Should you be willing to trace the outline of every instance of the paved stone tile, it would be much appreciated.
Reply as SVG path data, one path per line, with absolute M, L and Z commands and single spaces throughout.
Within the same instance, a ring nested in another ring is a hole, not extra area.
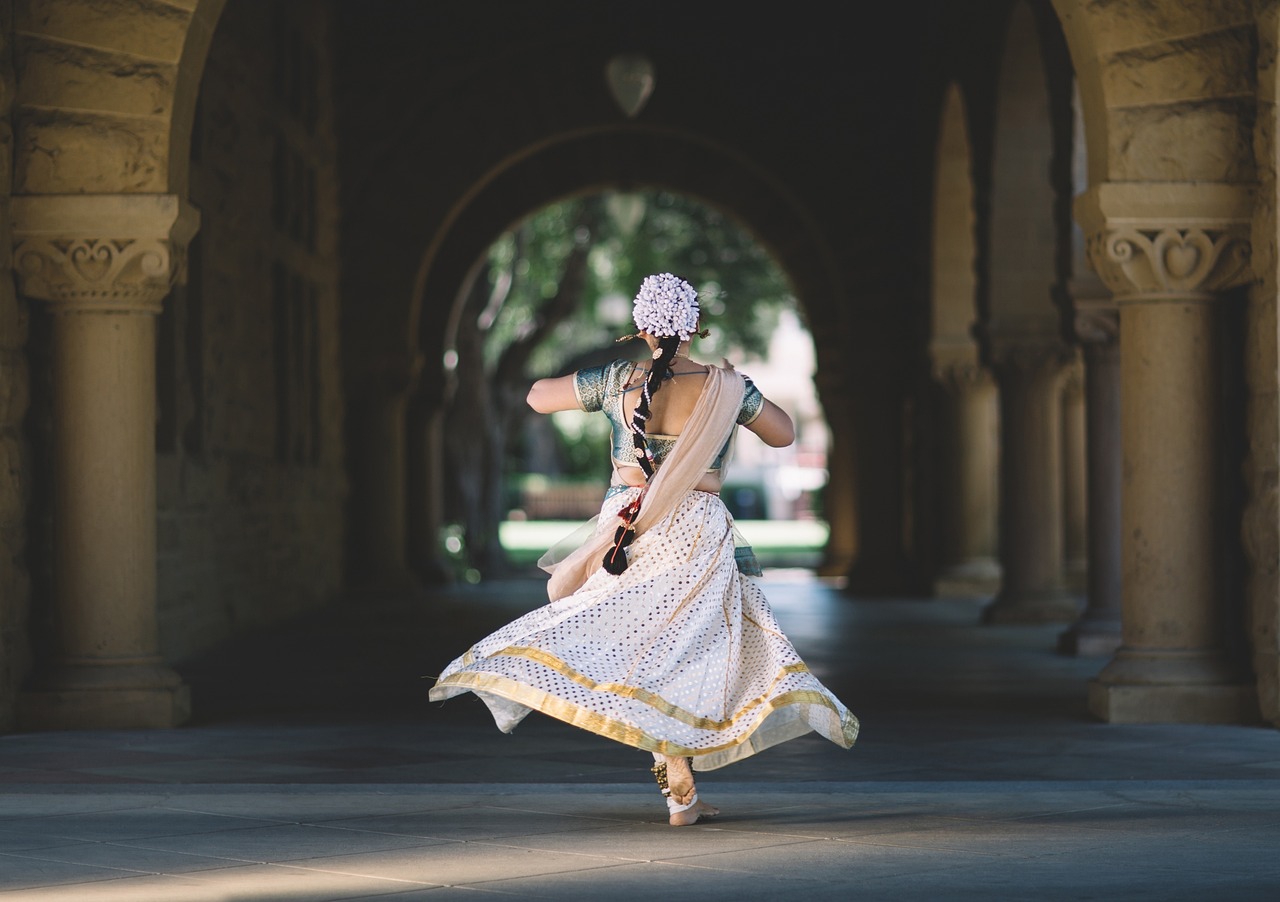
M 28 857 L 18 854 L 0 854 L 0 889 L 11 890 L 52 885 L 73 885 L 136 875 L 140 872 L 118 867 L 93 866 Z
M 809 881 L 829 882 L 843 879 L 854 872 L 863 876 L 893 874 L 924 870 L 953 868 L 985 855 L 962 850 L 868 844 L 849 841 L 823 839 L 743 851 L 702 854 L 663 860 L 739 875 L 738 882 L 749 882 L 759 875 L 790 878 L 805 884 Z M 807 894 L 806 885 L 794 887 L 798 893 Z
M 104 842 L 158 836 L 204 833 L 267 825 L 273 822 L 263 818 L 241 817 L 164 810 L 156 808 L 134 808 L 107 812 L 100 811 L 81 814 L 63 814 L 50 817 L 14 819 L 5 822 L 5 831 L 62 839 Z
M 330 821 L 329 825 L 352 829 L 459 841 L 487 839 L 539 833 L 597 829 L 626 823 L 607 818 L 559 814 L 537 811 L 515 811 L 485 806 L 420 813 L 358 818 Z
M 516 894 L 521 898 L 575 901 L 681 899 L 702 902 L 743 902 L 835 898 L 846 900 L 863 898 L 844 890 L 840 896 L 824 896 L 819 881 L 807 881 L 799 887 L 793 879 L 765 874 L 752 874 L 749 880 L 724 871 L 660 862 L 626 864 L 600 869 L 567 871 L 557 874 L 496 880 L 470 884 L 468 888 L 502 890 Z
M 228 758 L 193 759 L 184 757 L 155 763 L 82 768 L 82 772 L 88 774 L 143 779 L 156 783 L 249 782 L 264 780 L 280 783 L 292 782 L 323 771 L 319 768 Z
M 565 833 L 532 833 L 472 843 L 477 845 L 568 853 L 608 858 L 623 862 L 671 860 L 714 853 L 778 847 L 796 843 L 813 842 L 814 838 L 777 831 L 772 833 L 721 829 L 713 825 L 715 820 L 691 828 L 673 829 L 663 820 L 652 824 L 621 826 Z
M 241 862 L 276 863 L 378 850 L 424 846 L 444 841 L 407 836 L 302 824 L 284 825 L 146 838 L 119 844 L 139 850 L 160 850 L 229 859 Z
M 240 863 L 206 854 L 194 854 L 148 849 L 132 845 L 94 842 L 83 842 L 41 848 L 12 853 L 16 857 L 94 867 L 116 868 L 151 874 L 182 874 L 234 866 Z
M 335 792 L 322 791 L 330 787 L 308 786 L 301 788 L 260 787 L 260 791 L 246 791 L 241 787 L 195 793 L 179 791 L 166 798 L 160 807 L 173 810 L 263 818 L 291 823 L 317 823 L 359 817 L 368 817 L 469 807 L 502 797 L 497 793 L 422 793 L 417 786 L 357 788 L 344 786 Z
M 297 862 L 289 866 L 313 872 L 385 878 L 427 884 L 453 886 L 476 883 L 501 877 L 511 878 L 545 874 L 557 874 L 574 871 L 616 867 L 621 862 L 606 857 L 517 849 L 506 847 L 459 842 L 408 849 L 326 857 Z
M 93 882 L 76 883 L 73 890 L 65 885 L 48 885 L 8 891 L 0 890 L 0 900 L 7 902 L 173 902 L 179 898 L 183 902 L 224 902 L 225 897 L 218 894 L 212 886 L 199 878 L 167 875 L 140 875 Z

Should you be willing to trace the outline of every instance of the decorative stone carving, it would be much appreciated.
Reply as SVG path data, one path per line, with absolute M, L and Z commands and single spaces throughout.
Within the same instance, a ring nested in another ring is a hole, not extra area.
M 1255 201 L 1250 185 L 1201 182 L 1133 183 L 1104 181 L 1077 197 L 1074 206 L 1076 218 L 1087 238 L 1087 252 L 1091 264 L 1118 303 L 1209 301 L 1216 293 L 1250 280 L 1251 233 Z
M 79 196 L 21 196 L 13 198 L 14 268 L 22 294 L 49 302 L 57 308 L 121 312 L 159 313 L 163 299 L 183 270 L 187 246 L 199 226 L 198 212 L 175 195 L 87 195 Z
M 1222 289 L 1243 283 L 1248 275 L 1250 254 L 1249 223 L 1240 221 L 1218 228 L 1182 227 L 1168 224 L 1118 225 L 1089 236 L 1088 253 L 1092 264 L 1109 289 L 1121 300 L 1200 296 L 1207 300 Z

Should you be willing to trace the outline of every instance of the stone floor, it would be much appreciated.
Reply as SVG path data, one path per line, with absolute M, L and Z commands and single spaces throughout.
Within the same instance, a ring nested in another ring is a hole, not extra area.
M 8 735 L 0 738 L 0 900 L 275 900 L 519 898 L 640 900 L 685 894 L 701 899 L 1267 899 L 1280 896 L 1280 730 L 1240 726 L 1109 726 L 1092 721 L 1084 706 L 1086 682 L 1104 661 L 1055 655 L 1056 627 L 979 626 L 980 601 L 855 599 L 799 572 L 774 571 L 765 586 L 781 621 L 816 673 L 863 718 L 863 735 L 851 752 L 808 737 L 699 778 L 700 790 L 725 812 L 710 824 L 669 829 L 643 754 L 537 716 L 509 736 L 499 734 L 473 696 L 428 705 L 429 677 L 482 633 L 542 601 L 538 582 L 516 579 L 417 598 L 354 600 L 266 635 L 227 645 L 180 668 L 192 686 L 198 720 L 178 730 Z

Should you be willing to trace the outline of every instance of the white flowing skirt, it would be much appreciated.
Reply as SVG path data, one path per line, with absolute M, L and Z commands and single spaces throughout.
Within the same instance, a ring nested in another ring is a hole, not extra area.
M 732 520 L 719 496 L 691 490 L 665 520 L 651 527 L 629 547 L 629 568 L 619 576 L 599 568 L 577 592 L 528 613 L 484 639 L 450 664 L 429 694 L 438 701 L 472 690 L 488 705 L 500 730 L 510 733 L 532 709 L 639 749 L 677 757 L 692 757 L 697 770 L 712 770 L 813 730 L 846 749 L 857 739 L 858 721 L 808 669 L 778 625 L 759 585 L 739 573 L 735 560 Z M 617 513 L 636 496 L 634 488 L 605 500 L 597 529 L 614 530 Z

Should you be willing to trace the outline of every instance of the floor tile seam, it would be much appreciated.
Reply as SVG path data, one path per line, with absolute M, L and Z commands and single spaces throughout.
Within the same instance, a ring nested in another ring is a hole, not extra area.
M 128 876 L 158 876 L 159 872 L 134 868 L 123 867 L 101 864 L 88 864 L 80 862 L 62 860 L 11 852 L 0 852 L 0 857 L 21 859 L 31 861 L 38 861 L 62 865 L 87 868 L 94 868 L 109 871 L 117 871 Z M 107 880 L 116 878 L 106 877 L 101 879 Z
M 613 823 L 623 822 L 617 819 L 595 815 L 578 814 L 564 811 L 549 811 L 541 809 L 519 806 L 489 805 L 479 805 L 475 806 L 467 806 L 469 810 L 487 810 L 497 812 L 509 812 L 556 816 L 596 822 Z M 660 808 L 665 810 L 665 803 L 660 795 L 656 800 L 655 809 Z
M 233 862 L 237 866 L 245 864 L 268 864 L 300 859 L 272 859 L 242 858 L 231 855 L 195 852 L 125 841 L 101 844 L 135 851 L 170 854 L 221 861 Z M 384 834 L 390 837 L 406 840 L 405 844 L 396 848 L 420 848 L 426 845 L 440 845 L 445 843 L 433 841 L 427 843 L 415 842 L 422 837 L 399 834 Z M 304 858 L 318 856 L 302 856 Z
M 288 826 L 277 822 L 265 822 L 261 824 L 177 833 L 172 832 L 150 833 L 127 837 L 131 841 L 145 840 L 166 837 L 194 837 L 207 836 L 253 829 L 259 829 L 265 826 Z M 72 842 L 99 843 L 103 844 L 122 843 L 127 839 L 108 840 L 50 834 L 43 834 L 55 839 L 59 839 Z
M 758 871 L 746 871 L 741 868 L 730 868 L 716 865 L 698 864 L 682 860 L 661 860 L 650 863 L 655 866 L 665 866 L 687 870 L 711 871 L 733 875 L 738 878 L 751 879 L 767 876 L 781 881 L 810 884 L 818 887 L 829 888 L 831 884 L 830 876 L 812 876 L 796 874 L 779 875 Z M 941 863 L 921 866 L 913 862 L 909 868 L 912 874 L 947 870 L 958 866 L 957 863 Z M 878 875 L 886 878 L 903 876 L 899 875 Z M 873 879 L 868 877 L 858 877 L 859 880 Z M 724 853 L 709 853 L 713 855 Z
M 1064 841 L 1073 848 L 1039 853 L 1018 852 L 1014 850 L 987 852 L 950 846 L 940 846 L 902 841 L 898 842 L 885 842 L 886 834 L 872 834 L 832 837 L 833 841 L 854 844 L 969 852 L 996 857 L 1009 857 L 1021 859 L 1031 859 L 1060 854 L 1074 854 L 1115 847 L 1115 837 L 1105 837 L 1101 835 L 1094 837 L 1058 837 L 1060 844 Z M 991 837 L 991 842 L 995 844 L 1008 845 L 1011 841 L 1006 837 Z M 1036 844 L 1045 840 L 1038 840 L 1034 837 L 1027 837 L 1024 844 Z
M 309 867 L 290 862 L 261 862 L 265 867 L 319 874 L 327 874 L 336 876 L 353 877 L 404 885 L 410 887 L 446 888 L 452 886 L 448 884 L 402 878 L 384 876 L 329 868 Z
M 446 837 L 413 833 L 405 833 L 382 830 L 351 828 L 343 828 L 350 832 L 374 836 L 380 836 L 428 840 L 435 844 L 442 844 L 463 843 L 469 840 L 453 837 Z M 321 826 L 317 824 L 312 826 Z
M 271 862 L 258 859 L 239 858 L 234 856 L 191 852 L 175 849 L 164 848 L 139 844 L 135 841 L 117 840 L 119 841 L 95 841 L 89 844 L 114 847 L 133 851 L 186 856 L 192 858 L 200 858 L 229 863 L 226 867 L 238 867 L 247 865 L 267 864 Z M 225 868 L 212 868 L 209 870 L 220 870 Z
M 492 882 L 492 878 L 454 883 L 441 883 L 414 880 L 407 878 L 394 878 L 368 874 L 356 871 L 342 870 L 330 868 L 308 867 L 292 863 L 272 864 L 268 863 L 269 866 L 314 873 L 320 873 L 351 877 L 356 877 L 402 883 L 413 886 L 422 886 L 434 888 L 465 888 L 471 883 Z M 575 869 L 575 872 L 580 871 L 600 870 L 619 866 L 624 863 L 602 858 L 605 863 L 592 867 Z M 515 880 L 548 875 L 531 874 L 508 879 Z
M 795 837 L 793 842 L 781 842 L 763 846 L 753 846 L 748 849 L 718 850 L 714 852 L 696 852 L 689 855 L 667 856 L 652 858 L 634 858 L 613 855 L 603 856 L 591 853 L 570 851 L 559 849 L 549 849 L 509 843 L 500 843 L 493 840 L 467 840 L 468 844 L 500 847 L 514 850 L 584 856 L 630 863 L 648 863 L 672 861 L 708 854 L 719 854 L 723 852 L 753 852 L 766 849 L 808 844 L 822 839 L 818 837 Z M 667 826 L 666 829 L 674 829 Z

